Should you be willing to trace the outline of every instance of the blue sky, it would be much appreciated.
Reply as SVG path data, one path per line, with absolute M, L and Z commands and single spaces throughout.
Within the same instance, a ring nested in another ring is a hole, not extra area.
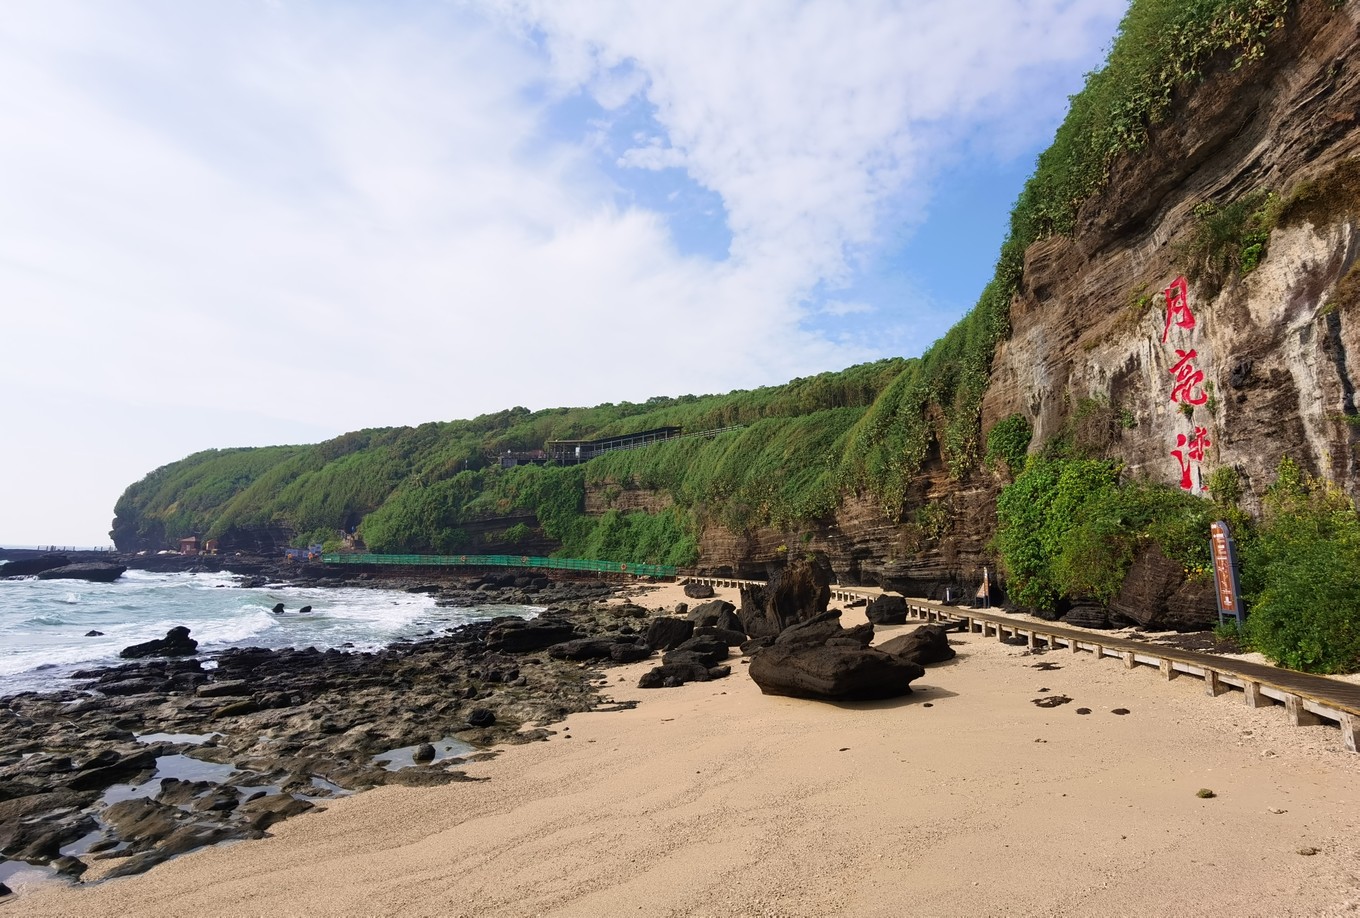
M 968 309 L 990 276 L 1011 205 L 1086 72 L 1101 64 L 1124 0 L 859 0 L 855 3 L 691 0 L 685 3 L 404 0 L 398 4 L 271 0 L 185 4 L 168 0 L 16 0 L 0 22 L 0 284 L 5 294 L 0 384 L 10 434 L 0 459 L 0 543 L 102 543 L 120 491 L 153 468 L 204 448 L 316 441 L 351 429 L 466 417 L 518 404 L 538 408 L 750 388 L 892 355 L 918 355 Z M 564 360 L 591 370 L 560 374 Z

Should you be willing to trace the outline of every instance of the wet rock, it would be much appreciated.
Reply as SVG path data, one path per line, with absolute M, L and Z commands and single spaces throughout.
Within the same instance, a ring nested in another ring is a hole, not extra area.
M 72 579 L 103 583 L 110 583 L 120 578 L 127 568 L 123 565 L 103 563 L 77 563 L 42 571 L 37 574 L 38 579 L 43 580 Z
M 492 629 L 486 638 L 489 649 L 515 654 L 539 651 L 570 640 L 576 636 L 575 627 L 569 622 L 548 618 L 541 617 L 530 621 L 518 619 L 502 622 Z
M 494 725 L 497 719 L 494 712 L 486 708 L 475 708 L 469 714 L 467 718 L 467 723 L 473 727 L 488 727 Z
M 271 794 L 243 803 L 239 809 L 250 827 L 262 832 L 277 822 L 308 811 L 315 807 L 312 803 L 294 797 L 288 794 Z
M 436 751 L 433 745 L 429 743 L 422 743 L 412 752 L 412 760 L 418 763 L 434 761 L 436 755 Z
M 46 571 L 63 567 L 71 563 L 68 556 L 61 554 L 48 554 L 35 558 L 31 558 L 11 560 L 0 566 L 0 577 L 33 576 Z
M 120 658 L 133 659 L 156 656 L 187 656 L 197 653 L 198 642 L 189 637 L 190 629 L 184 626 L 176 626 L 168 631 L 165 638 L 153 640 L 127 647 L 120 651 Z
M 156 759 L 160 751 L 159 747 L 152 747 L 126 754 L 110 749 L 106 750 L 85 763 L 84 767 L 65 782 L 65 786 L 73 791 L 101 790 L 115 783 L 127 780 L 145 770 L 154 768 Z
M 104 633 L 100 631 L 91 629 L 91 630 L 86 632 L 84 636 L 87 637 L 93 637 L 104 636 Z
M 199 698 L 212 698 L 250 695 L 254 689 L 253 685 L 243 680 L 227 680 L 206 683 L 196 687 L 195 693 Z

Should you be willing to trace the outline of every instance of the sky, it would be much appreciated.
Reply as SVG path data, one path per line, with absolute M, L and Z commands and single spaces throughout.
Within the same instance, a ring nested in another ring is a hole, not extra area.
M 0 545 L 103 545 L 120 492 L 155 468 L 202 449 L 320 441 L 349 430 L 464 418 L 517 405 L 535 409 L 748 389 L 886 357 L 918 355 L 970 308 L 990 276 L 1014 200 L 1087 73 L 1102 64 L 1126 0 L 687 0 L 683 2 L 592 0 L 9 0 L 0 30 Z

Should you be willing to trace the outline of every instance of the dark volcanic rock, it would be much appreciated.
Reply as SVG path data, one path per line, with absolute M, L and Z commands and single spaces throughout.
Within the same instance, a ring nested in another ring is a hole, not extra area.
M 733 612 L 736 608 L 732 603 L 720 599 L 698 605 L 689 610 L 687 617 L 691 622 L 698 626 L 716 626 L 719 619 L 723 614 Z
M 683 661 L 691 659 L 701 661 L 707 666 L 714 666 L 729 656 L 729 648 L 726 642 L 712 636 L 695 636 L 663 655 L 663 662 Z
M 548 648 L 548 655 L 555 659 L 561 659 L 581 661 L 585 660 L 606 659 L 611 657 L 613 641 L 599 638 L 583 638 L 560 643 Z
M 697 599 L 708 599 L 714 597 L 714 590 L 712 586 L 708 584 L 698 583 L 686 583 L 683 589 L 685 595 L 690 598 Z
M 649 657 L 653 652 L 652 648 L 646 643 L 621 643 L 614 643 L 610 650 L 609 659 L 615 663 L 624 664 L 641 661 Z
M 476 708 L 470 712 L 467 718 L 468 724 L 474 727 L 482 728 L 491 726 L 495 724 L 497 719 L 494 712 L 486 708 Z
M 1063 618 L 1065 622 L 1077 626 L 1098 629 L 1110 628 L 1109 614 L 1107 609 L 1102 605 L 1093 601 L 1085 600 L 1074 600 Z
M 672 662 L 656 667 L 641 677 L 638 684 L 639 688 L 677 687 L 691 681 L 706 681 L 728 675 L 731 671 L 726 667 L 708 667 L 699 662 Z
M 773 643 L 777 645 L 788 645 L 797 644 L 818 646 L 834 640 L 852 642 L 866 647 L 872 641 L 874 634 L 874 626 L 870 623 L 858 625 L 851 629 L 844 629 L 839 620 L 842 613 L 838 610 L 830 610 L 806 621 L 795 624 L 781 632 Z
M 71 563 L 68 556 L 59 554 L 48 554 L 40 557 L 11 560 L 0 566 L 0 577 L 23 576 L 33 576 L 49 570 L 65 567 Z
M 924 674 L 924 669 L 916 663 L 870 648 L 792 644 L 768 647 L 752 656 L 749 673 L 763 693 L 822 700 L 859 700 L 887 698 L 910 694 L 910 682 Z
M 198 642 L 189 637 L 190 629 L 184 626 L 176 626 L 168 631 L 164 639 L 156 639 L 124 648 L 120 653 L 121 658 L 132 659 L 155 656 L 183 656 L 192 655 L 197 652 Z
M 412 752 L 412 760 L 417 763 L 433 761 L 436 755 L 436 751 L 433 745 L 429 743 L 422 743 Z
M 764 587 L 744 587 L 741 592 L 742 605 L 738 613 L 745 633 L 753 637 L 777 635 L 792 624 L 819 616 L 826 611 L 830 597 L 831 570 L 823 559 L 812 561 L 800 558 L 793 561 L 773 575 Z
M 889 640 L 878 647 L 882 652 L 901 657 L 924 666 L 952 659 L 956 656 L 956 652 L 949 644 L 945 629 L 936 625 L 922 625 L 909 633 Z
M 1140 553 L 1130 567 L 1121 587 L 1120 593 L 1110 602 L 1109 612 L 1120 618 L 1144 627 L 1163 626 L 1165 621 L 1167 601 L 1184 580 L 1184 570 L 1180 564 L 1166 557 L 1155 544 Z
M 653 649 L 660 650 L 669 650 L 689 639 L 692 635 L 694 630 L 694 623 L 686 619 L 667 617 L 660 617 L 653 620 L 648 629 L 646 637 L 647 644 Z
M 40 580 L 73 579 L 104 583 L 112 582 L 118 579 L 126 570 L 126 566 L 106 563 L 77 563 L 42 571 L 36 575 Z
M 524 653 L 542 650 L 576 637 L 576 630 L 570 622 L 541 616 L 535 619 L 527 621 L 520 619 L 503 620 L 495 625 L 487 636 L 488 648 L 507 653 Z
M 907 617 L 907 607 L 905 598 L 897 595 L 884 594 L 877 597 L 869 604 L 866 610 L 866 616 L 871 623 L 883 625 L 890 625 L 905 624 Z

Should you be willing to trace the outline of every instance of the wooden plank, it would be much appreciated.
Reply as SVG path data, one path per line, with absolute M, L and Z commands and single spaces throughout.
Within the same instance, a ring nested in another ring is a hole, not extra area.
M 1360 753 L 1360 716 L 1342 712 L 1340 716 L 1339 726 L 1341 730 L 1344 747 L 1353 753 Z
M 1274 702 L 1262 692 L 1262 688 L 1260 683 L 1255 681 L 1247 680 L 1244 684 L 1244 693 L 1245 703 L 1248 707 L 1257 708 L 1271 706 Z
M 1291 693 L 1285 695 L 1285 705 L 1288 718 L 1294 726 L 1310 726 L 1322 724 L 1323 719 L 1305 708 L 1304 701 L 1300 696 Z
M 1204 673 L 1205 693 L 1211 697 L 1216 697 L 1224 693 L 1229 690 L 1227 686 L 1221 682 L 1218 671 L 1205 668 Z
M 1165 680 L 1169 681 L 1177 677 L 1179 673 L 1175 668 L 1172 661 L 1168 659 L 1162 659 L 1159 665 L 1160 672 Z
M 1134 669 L 1137 664 L 1136 661 L 1134 651 L 1124 651 L 1122 654 L 1123 661 L 1126 669 Z

